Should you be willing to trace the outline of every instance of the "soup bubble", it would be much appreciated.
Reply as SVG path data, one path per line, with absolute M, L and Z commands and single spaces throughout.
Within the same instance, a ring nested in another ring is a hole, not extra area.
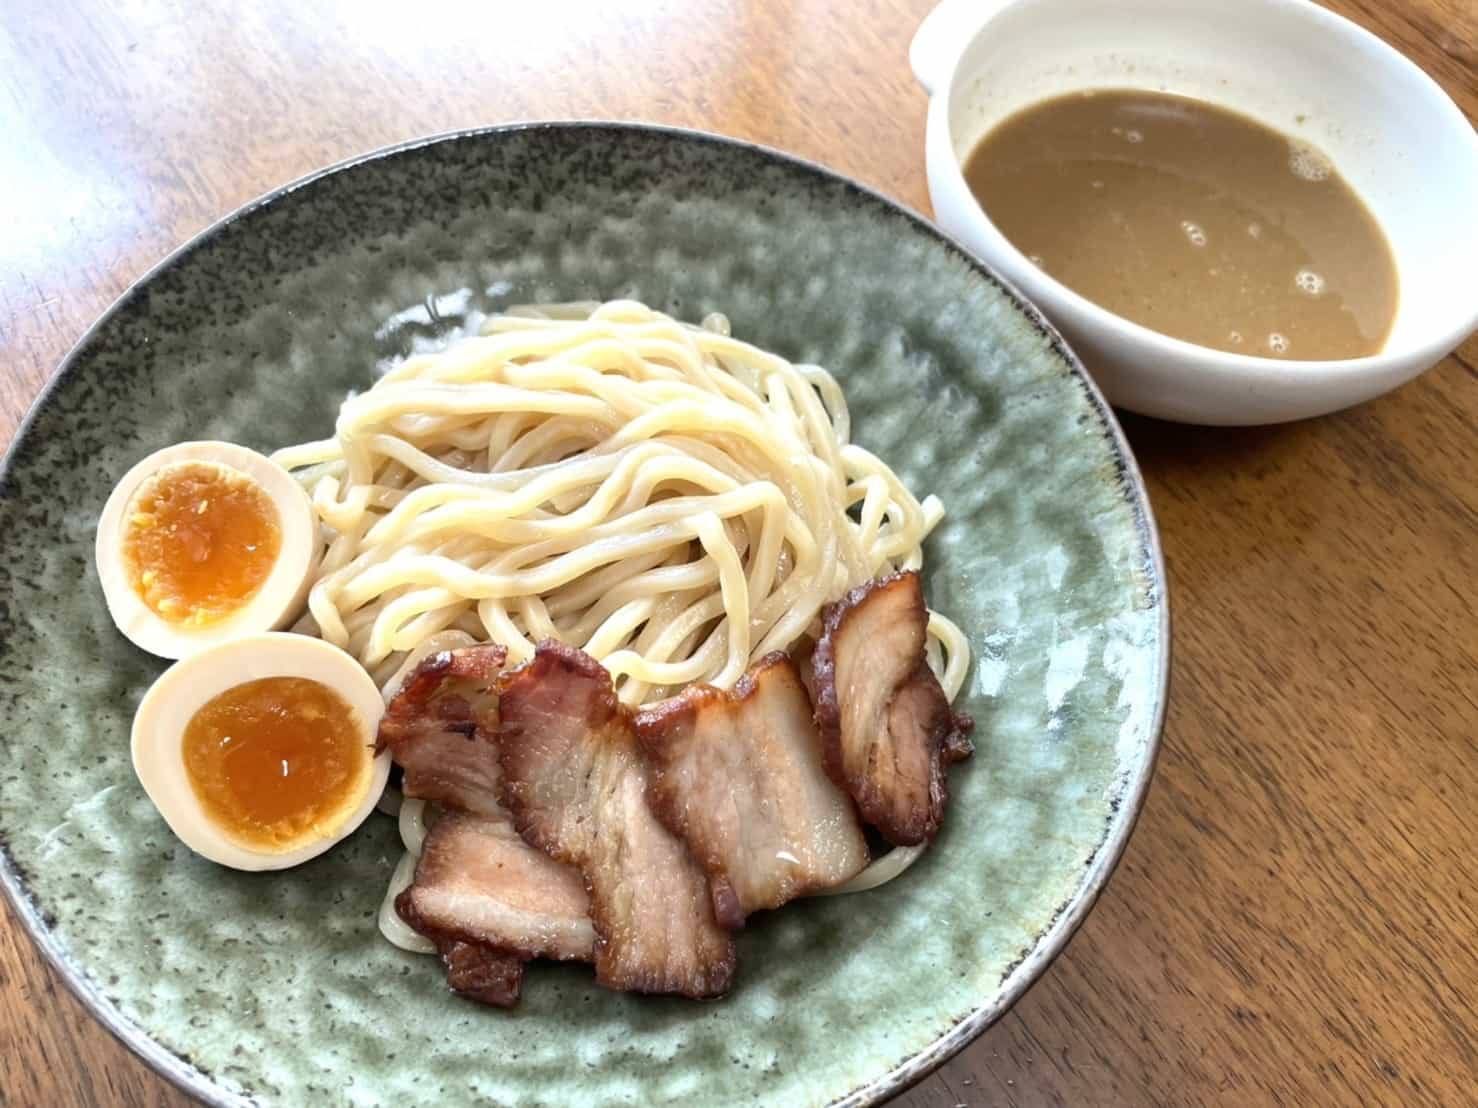
M 1191 221 L 1182 221 L 1181 228 L 1187 238 L 1193 246 L 1202 247 L 1206 245 L 1207 239 L 1205 232 L 1199 225 Z
M 1274 354 L 1280 355 L 1287 352 L 1290 344 L 1287 338 L 1279 332 L 1273 332 L 1268 337 L 1267 344 L 1270 351 Z
M 1326 282 L 1322 275 L 1310 269 L 1302 269 L 1295 275 L 1295 284 L 1300 291 L 1312 296 L 1318 296 L 1323 292 Z

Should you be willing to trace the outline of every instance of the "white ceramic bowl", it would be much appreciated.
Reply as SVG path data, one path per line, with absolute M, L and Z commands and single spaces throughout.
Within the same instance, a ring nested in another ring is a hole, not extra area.
M 922 24 L 909 51 L 914 73 L 930 93 L 926 145 L 927 174 L 936 222 L 1018 286 L 1064 332 L 1114 405 L 1161 418 L 1207 424 L 1263 424 L 1320 415 L 1381 395 L 1438 362 L 1478 327 L 1478 135 L 1450 99 L 1413 63 L 1368 32 L 1306 0 L 946 0 Z M 1397 262 L 1401 298 L 1392 331 L 1381 353 L 1359 359 L 1295 362 L 1219 352 L 1165 336 L 1099 308 L 1034 266 L 1006 240 L 970 195 L 960 165 L 981 137 L 1005 117 L 1034 102 L 1084 88 L 1139 88 L 1173 92 L 1220 103 L 1322 148 L 1366 202 L 1386 233 Z

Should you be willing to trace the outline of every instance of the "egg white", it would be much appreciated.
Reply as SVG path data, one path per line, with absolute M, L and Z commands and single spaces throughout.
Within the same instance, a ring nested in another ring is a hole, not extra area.
M 310 832 L 303 842 L 281 851 L 256 849 L 234 840 L 206 814 L 188 777 L 183 758 L 183 732 L 195 713 L 214 697 L 240 684 L 271 677 L 297 677 L 317 681 L 338 693 L 354 711 L 366 745 L 373 746 L 385 705 L 379 689 L 365 670 L 348 653 L 320 640 L 290 633 L 266 632 L 243 636 L 189 656 L 166 671 L 145 694 L 134 717 L 131 740 L 133 765 L 144 789 L 175 835 L 190 849 L 210 860 L 236 869 L 255 871 L 285 869 L 317 856 L 353 832 L 376 806 L 387 781 L 391 760 L 388 750 L 375 757 L 365 794 L 346 806 L 348 814 L 329 837 Z
M 321 552 L 317 517 L 307 493 L 285 469 L 255 451 L 232 443 L 207 441 L 182 443 L 152 453 L 130 469 L 114 488 L 104 507 L 96 532 L 95 559 L 108 610 L 119 630 L 139 647 L 160 657 L 176 659 L 242 634 L 278 629 L 290 623 L 301 610 Z M 236 612 L 197 628 L 169 623 L 147 606 L 130 583 L 122 550 L 129 506 L 139 486 L 166 465 L 190 461 L 218 463 L 240 472 L 261 487 L 276 508 L 281 536 L 280 554 L 257 593 Z

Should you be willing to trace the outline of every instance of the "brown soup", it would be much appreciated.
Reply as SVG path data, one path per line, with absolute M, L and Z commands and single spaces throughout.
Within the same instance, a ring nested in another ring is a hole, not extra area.
M 1056 97 L 1012 115 L 986 135 L 965 162 L 965 177 L 974 196 L 1008 240 L 1054 278 L 1110 311 L 1170 336 L 1212 348 L 1253 355 L 1307 360 L 1351 358 L 1379 352 L 1390 330 L 1399 299 L 1395 263 L 1382 231 L 1358 196 L 1317 149 L 1224 108 L 1177 95 L 1130 90 L 1101 90 Z

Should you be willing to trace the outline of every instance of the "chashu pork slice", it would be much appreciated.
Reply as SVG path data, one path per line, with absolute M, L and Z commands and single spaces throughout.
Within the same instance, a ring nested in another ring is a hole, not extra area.
M 584 877 L 597 936 L 594 957 L 598 979 L 607 987 L 645 993 L 674 993 L 696 998 L 721 995 L 730 988 L 736 964 L 732 937 L 715 920 L 706 876 L 685 845 L 656 818 L 646 801 L 650 772 L 639 748 L 631 712 L 617 701 L 609 672 L 581 651 L 551 641 L 540 644 L 533 659 L 502 677 L 498 747 L 504 776 L 504 797 L 523 836 L 558 860 L 578 866 Z
M 697 685 L 637 716 L 638 737 L 654 768 L 647 797 L 658 817 L 687 843 L 708 874 L 716 916 L 725 927 L 738 928 L 752 911 L 779 907 L 797 896 L 843 883 L 869 864 L 867 844 L 850 797 L 826 775 L 809 697 L 791 658 L 778 652 L 759 660 L 731 692 Z
M 817 719 L 827 773 L 850 792 L 864 819 L 894 845 L 917 845 L 932 839 L 940 827 L 947 801 L 947 766 L 973 752 L 968 737 L 973 721 L 953 712 L 925 657 L 927 614 L 918 572 L 908 571 L 877 579 L 855 589 L 823 612 L 823 632 L 813 656 Z
M 517 1002 L 525 960 L 536 957 L 591 960 L 595 936 L 581 874 L 527 844 L 515 830 L 510 814 L 500 803 L 501 774 L 492 735 L 497 725 L 496 680 L 507 656 L 501 647 L 489 644 L 443 652 L 427 658 L 407 678 L 383 716 L 378 741 L 404 769 L 404 795 L 435 802 L 434 814 L 411 885 L 396 898 L 396 910 L 403 920 L 434 943 L 443 957 L 451 989 L 471 998 L 506 1007 Z
M 531 847 L 517 833 L 510 819 L 447 810 L 437 816 L 427 835 L 412 884 L 396 898 L 396 911 L 411 926 L 431 938 L 432 932 L 454 935 L 463 940 L 483 943 L 525 959 L 542 958 L 591 961 L 596 937 L 589 912 L 589 900 L 579 873 Z
M 481 644 L 430 654 L 408 674 L 386 708 L 378 729 L 376 753 L 389 749 L 395 762 L 403 768 L 403 795 L 435 802 L 449 809 L 507 818 L 499 799 L 499 767 L 491 746 L 491 729 L 496 727 L 497 704 L 496 681 L 506 661 L 506 650 L 499 644 Z

